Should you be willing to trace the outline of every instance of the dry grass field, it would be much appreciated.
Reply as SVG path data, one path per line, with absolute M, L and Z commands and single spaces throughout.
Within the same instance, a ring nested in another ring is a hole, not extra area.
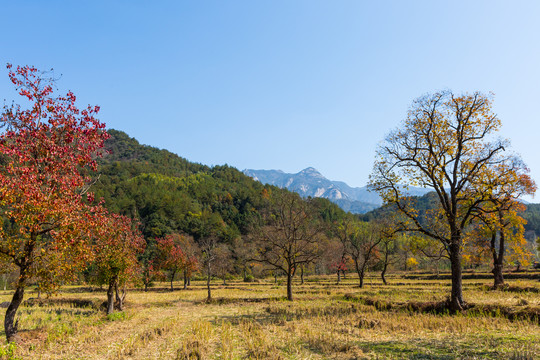
M 19 314 L 20 343 L 15 347 L 2 346 L 2 358 L 23 359 L 536 359 L 540 358 L 540 283 L 536 280 L 507 280 L 511 288 L 505 292 L 489 290 L 490 279 L 464 280 L 466 300 L 475 306 L 465 312 L 451 315 L 442 311 L 436 304 L 444 300 L 449 290 L 449 280 L 410 279 L 394 276 L 385 287 L 378 278 L 368 278 L 363 289 L 356 288 L 356 278 L 351 276 L 337 286 L 334 277 L 309 277 L 304 285 L 295 284 L 293 290 L 296 298 L 294 302 L 284 301 L 285 286 L 270 279 L 254 283 L 231 281 L 226 287 L 215 281 L 212 303 L 204 303 L 206 294 L 203 282 L 194 282 L 190 290 L 166 291 L 167 283 L 159 284 L 149 292 L 134 289 L 128 293 L 126 310 L 107 318 L 99 306 L 105 299 L 105 292 L 82 287 L 66 287 L 53 297 L 40 303 L 21 307 Z M 10 292 L 1 292 L 0 301 L 8 301 Z M 26 299 L 36 295 L 32 290 L 27 292 Z

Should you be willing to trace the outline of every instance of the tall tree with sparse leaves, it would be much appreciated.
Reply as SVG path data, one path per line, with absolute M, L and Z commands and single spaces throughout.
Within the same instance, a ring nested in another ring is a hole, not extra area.
M 527 175 L 527 169 L 517 155 L 507 152 L 509 142 L 494 137 L 502 123 L 492 110 L 492 96 L 479 93 L 456 95 L 449 91 L 444 91 L 426 95 L 414 101 L 402 126 L 391 132 L 379 147 L 373 171 L 370 178 L 370 188 L 378 192 L 386 203 L 395 205 L 407 221 L 402 221 L 401 228 L 405 231 L 421 233 L 440 242 L 451 262 L 452 284 L 449 306 L 451 310 L 461 310 L 465 305 L 462 287 L 462 251 L 464 231 L 475 213 L 482 212 L 482 204 L 488 201 L 495 188 L 504 187 L 506 193 L 515 198 L 520 188 L 513 180 Z M 435 192 L 440 206 L 438 213 L 422 222 L 414 202 L 406 193 L 407 186 L 419 186 L 431 189 Z M 499 171 L 510 171 L 517 176 L 500 176 Z

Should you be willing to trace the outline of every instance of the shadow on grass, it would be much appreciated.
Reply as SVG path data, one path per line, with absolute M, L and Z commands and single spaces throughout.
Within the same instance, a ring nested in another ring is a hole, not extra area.
M 350 294 L 345 294 L 343 297 L 344 300 L 357 302 L 374 307 L 380 311 L 399 311 L 419 313 L 427 313 L 437 315 L 453 315 L 483 317 L 496 317 L 508 319 L 512 321 L 517 320 L 527 320 L 540 325 L 540 308 L 527 307 L 523 308 L 516 308 L 499 305 L 468 304 L 467 308 L 461 311 L 450 311 L 447 301 L 439 302 L 416 302 L 412 301 L 406 302 L 391 302 L 367 297 L 357 296 Z
M 90 316 L 95 314 L 99 311 L 96 309 L 91 309 L 69 308 L 51 308 L 47 309 L 41 309 L 38 311 L 48 314 L 64 315 L 75 316 Z M 25 313 L 30 315 L 36 311 L 34 308 L 23 308 L 20 310 L 20 314 Z
M 450 346 L 446 347 L 440 344 L 421 342 L 417 342 L 405 343 L 397 341 L 385 341 L 379 342 L 363 343 L 358 346 L 366 353 L 375 353 L 377 358 L 384 359 L 389 358 L 423 360 L 423 359 L 440 360 L 452 360 L 457 358 L 472 359 L 481 359 L 492 358 L 498 354 L 496 353 L 481 351 L 471 351 L 460 349 L 460 354 L 456 353 L 456 349 Z
M 276 297 L 254 298 L 226 298 L 220 297 L 218 298 L 214 298 L 209 301 L 205 300 L 194 301 L 193 303 L 196 305 L 204 304 L 215 305 L 236 304 L 249 303 L 267 303 L 279 301 L 286 301 L 286 297 Z
M 100 303 L 92 300 L 80 299 L 75 299 L 53 298 L 41 298 L 43 299 L 35 298 L 30 298 L 23 302 L 23 306 L 28 307 L 32 307 L 36 306 L 40 307 L 61 306 L 69 306 L 77 308 L 95 308 L 99 307 Z

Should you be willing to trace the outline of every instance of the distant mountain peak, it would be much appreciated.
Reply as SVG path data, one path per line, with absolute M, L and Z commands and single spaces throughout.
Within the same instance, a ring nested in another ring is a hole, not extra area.
M 300 173 L 309 173 L 320 174 L 320 172 L 316 169 L 313 167 L 308 167 L 299 172 Z
M 313 167 L 308 167 L 297 173 L 297 175 L 302 176 L 304 176 L 316 178 L 326 179 L 318 170 Z
M 332 181 L 324 177 L 318 170 L 313 167 L 308 167 L 295 174 L 286 173 L 280 170 L 257 170 L 247 169 L 242 171 L 247 175 L 263 183 L 273 185 L 281 188 L 285 188 L 298 193 L 304 197 L 319 197 L 326 198 L 334 202 L 347 211 L 355 213 L 363 213 L 374 209 L 382 205 L 382 200 L 378 194 L 370 192 L 366 187 L 354 188 L 341 181 Z M 428 191 L 425 189 L 416 188 L 410 193 L 414 195 L 422 195 Z

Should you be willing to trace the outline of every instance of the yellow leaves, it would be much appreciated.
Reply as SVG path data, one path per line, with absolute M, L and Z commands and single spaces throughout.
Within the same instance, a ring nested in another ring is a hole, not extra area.
M 415 269 L 417 268 L 419 264 L 417 260 L 415 258 L 411 257 L 406 260 L 406 265 L 408 269 Z

